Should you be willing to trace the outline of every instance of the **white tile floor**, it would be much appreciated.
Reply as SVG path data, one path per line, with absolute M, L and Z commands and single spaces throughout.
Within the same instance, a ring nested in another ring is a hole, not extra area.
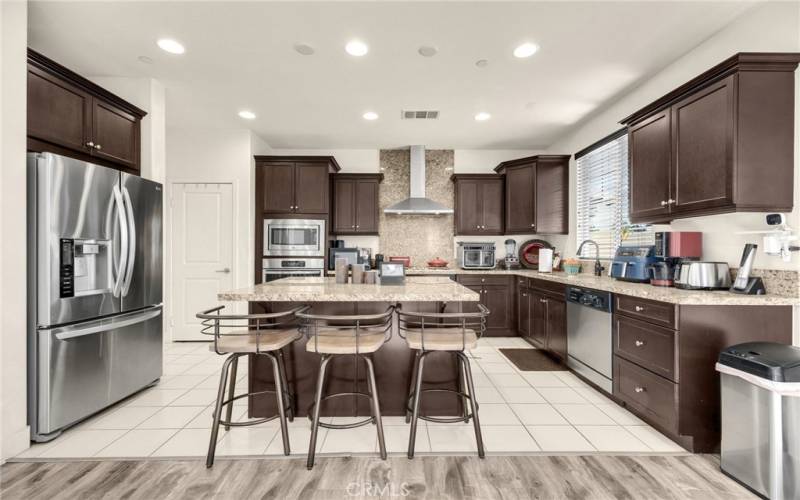
M 486 451 L 491 454 L 549 453 L 686 453 L 683 449 L 633 415 L 567 372 L 521 372 L 497 350 L 503 347 L 531 347 L 520 338 L 484 338 L 472 353 L 472 366 Z M 223 357 L 210 352 L 206 343 L 174 343 L 165 346 L 165 370 L 160 383 L 74 427 L 52 442 L 32 446 L 17 459 L 186 457 L 202 457 L 207 451 L 212 408 Z M 255 427 L 220 430 L 217 456 L 283 455 L 278 421 L 273 421 Z M 477 451 L 472 424 L 438 424 L 419 421 L 416 449 L 418 453 L 448 454 L 469 453 Z M 374 426 L 346 430 L 319 430 L 318 453 L 337 455 L 376 453 L 378 445 Z M 410 428 L 402 417 L 383 417 L 388 453 L 406 453 Z M 309 424 L 304 417 L 290 424 L 290 441 L 293 455 L 306 455 L 310 435 Z M 239 367 L 237 382 L 242 391 L 245 386 L 248 366 L 243 362 Z M 236 419 L 246 418 L 246 401 L 235 404 Z

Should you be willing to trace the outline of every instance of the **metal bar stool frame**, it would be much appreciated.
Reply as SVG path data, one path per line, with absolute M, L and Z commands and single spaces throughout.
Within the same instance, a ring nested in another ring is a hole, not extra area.
M 482 304 L 477 304 L 478 312 L 451 313 L 404 312 L 398 308 L 398 334 L 408 342 L 408 333 L 419 334 L 420 348 L 416 352 L 407 401 L 406 414 L 406 421 L 411 423 L 407 458 L 413 459 L 415 451 L 417 424 L 419 419 L 439 423 L 467 422 L 472 419 L 476 438 L 479 458 L 484 458 L 485 454 L 478 413 L 478 403 L 476 399 L 473 380 L 468 356 L 465 352 L 466 348 L 468 331 L 473 331 L 479 340 L 486 331 L 486 321 L 491 311 Z M 433 352 L 449 352 L 455 354 L 457 358 L 459 371 L 459 390 L 440 388 L 422 389 L 425 358 Z M 421 394 L 429 392 L 444 392 L 458 395 L 462 400 L 464 411 L 463 415 L 458 417 L 432 417 L 419 414 Z M 441 335 L 443 329 L 461 331 L 461 350 L 426 350 L 426 336 L 429 345 L 435 341 L 436 335 Z
M 201 334 L 213 336 L 214 350 L 219 355 L 228 355 L 222 367 L 215 406 L 209 446 L 206 463 L 207 468 L 213 467 L 219 427 L 224 425 L 226 432 L 232 427 L 246 427 L 280 419 L 284 455 L 290 455 L 290 447 L 287 420 L 294 421 L 294 397 L 289 390 L 283 353 L 281 349 L 273 351 L 261 351 L 261 346 L 272 330 L 281 329 L 296 325 L 298 313 L 309 308 L 304 306 L 277 313 L 238 315 L 225 315 L 220 313 L 226 306 L 219 306 L 198 313 L 196 317 L 201 320 Z M 235 385 L 239 358 L 250 354 L 268 357 L 272 363 L 275 388 L 235 395 Z M 242 398 L 256 396 L 263 394 L 276 394 L 278 414 L 268 417 L 239 422 L 232 422 L 233 403 Z M 252 337 L 255 336 L 255 352 L 228 352 L 220 349 L 220 339 L 232 337 Z M 223 406 L 226 411 L 225 419 L 221 419 Z M 225 400 L 226 385 L 229 393 Z
M 361 338 L 367 335 L 383 334 L 382 346 L 391 339 L 395 306 L 389 306 L 384 313 L 365 315 L 328 315 L 310 314 L 303 312 L 296 314 L 301 321 L 301 330 L 308 338 L 309 345 L 313 345 L 313 351 L 321 355 L 320 366 L 316 385 L 314 401 L 309 405 L 308 414 L 311 424 L 311 433 L 307 463 L 308 470 L 312 470 L 315 460 L 316 444 L 319 427 L 330 429 L 346 429 L 358 427 L 372 423 L 376 425 L 381 459 L 385 460 L 387 456 L 376 381 L 373 362 L 368 353 L 361 353 Z M 327 373 L 327 365 L 334 356 L 351 355 L 319 352 L 319 339 L 326 336 L 353 337 L 355 341 L 355 358 L 364 360 L 367 367 L 367 381 L 368 393 L 356 391 L 322 395 Z M 343 396 L 363 397 L 370 400 L 372 416 L 363 420 L 347 424 L 328 424 L 320 421 L 321 404 L 326 400 Z

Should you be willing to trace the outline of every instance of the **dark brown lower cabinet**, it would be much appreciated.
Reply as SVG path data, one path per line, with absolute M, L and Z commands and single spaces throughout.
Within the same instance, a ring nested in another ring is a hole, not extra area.
M 457 275 L 457 281 L 468 288 L 480 294 L 480 303 L 489 309 L 490 314 L 487 320 L 485 336 L 513 336 L 517 335 L 515 316 L 515 289 L 513 278 L 509 276 L 487 275 L 470 275 Z
M 751 341 L 767 341 L 792 344 L 792 306 L 709 305 L 695 306 L 671 304 L 619 295 L 615 297 L 613 347 L 613 396 L 624 406 L 682 446 L 694 453 L 719 453 L 720 435 L 720 398 L 719 375 L 714 369 L 720 351 L 728 346 Z
M 566 361 L 567 355 L 567 323 L 566 304 L 565 300 L 551 297 L 546 297 L 546 302 L 547 348 L 549 352 L 557 357 L 562 361 Z
M 530 292 L 526 284 L 523 286 L 519 286 L 517 293 L 517 333 L 524 338 L 530 337 L 530 310 L 529 306 L 530 302 L 529 298 Z

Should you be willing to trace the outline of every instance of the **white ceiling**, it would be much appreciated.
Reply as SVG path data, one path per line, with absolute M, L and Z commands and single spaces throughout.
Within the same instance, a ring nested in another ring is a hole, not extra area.
M 167 126 L 220 127 L 249 127 L 274 148 L 370 148 L 425 144 L 431 147 L 486 149 L 534 149 L 546 147 L 587 116 L 703 41 L 752 6 L 753 2 L 550 2 L 546 3 L 452 2 L 363 3 L 249 2 L 34 2 L 29 5 L 29 42 L 32 47 L 84 75 L 154 77 L 167 87 Z M 437 121 L 401 121 L 401 109 L 435 109 L 442 113 Z M 186 53 L 178 57 L 161 51 L 154 42 L 161 37 L 173 37 L 186 45 Z M 369 43 L 369 55 L 357 59 L 344 53 L 343 45 L 355 36 Z M 542 49 L 530 59 L 514 59 L 512 49 L 523 41 L 536 42 Z M 300 41 L 316 48 L 314 56 L 300 56 L 292 47 Z M 421 45 L 435 45 L 440 53 L 427 59 L 416 53 Z M 236 113 L 246 107 L 259 115 L 253 122 L 243 121 Z M 381 115 L 378 121 L 367 122 L 360 116 L 369 109 Z M 490 112 L 491 120 L 477 123 L 472 117 L 479 111 Z M 488 67 L 475 67 L 477 59 L 488 59 Z M 152 57 L 152 65 L 138 61 L 138 56 Z

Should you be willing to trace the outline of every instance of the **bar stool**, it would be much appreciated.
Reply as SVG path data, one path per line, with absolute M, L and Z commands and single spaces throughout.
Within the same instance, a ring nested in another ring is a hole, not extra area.
M 221 315 L 224 305 L 197 313 L 196 317 L 202 320 L 202 333 L 214 336 L 214 343 L 209 349 L 220 355 L 228 355 L 222 366 L 219 387 L 214 410 L 210 441 L 206 464 L 208 468 L 213 467 L 219 427 L 224 425 L 226 432 L 232 427 L 240 427 L 256 425 L 279 418 L 283 442 L 284 454 L 289 456 L 290 450 L 286 413 L 290 414 L 288 419 L 293 422 L 294 414 L 293 410 L 294 398 L 289 391 L 282 348 L 300 339 L 302 335 L 298 329 L 296 314 L 308 308 L 300 307 L 288 311 L 268 314 L 234 315 Z M 235 395 L 236 376 L 239 358 L 247 355 L 265 356 L 272 361 L 275 389 L 252 392 Z M 278 414 L 270 417 L 255 419 L 244 422 L 232 422 L 233 403 L 242 398 L 256 396 L 262 394 L 276 394 Z M 230 370 L 230 377 L 227 400 L 225 394 Z M 223 406 L 226 410 L 226 418 L 221 419 Z
M 384 313 L 368 315 L 321 315 L 302 312 L 296 314 L 301 320 L 301 329 L 309 339 L 306 345 L 306 351 L 321 354 L 321 359 L 314 401 L 309 407 L 308 414 L 312 422 L 311 433 L 307 463 L 307 467 L 310 471 L 314 465 L 317 437 L 319 427 L 331 429 L 346 429 L 358 427 L 371 423 L 376 424 L 381 458 L 386 459 L 386 449 L 373 362 L 369 355 L 375 352 L 391 338 L 394 307 L 390 305 Z M 332 358 L 338 355 L 352 355 L 357 359 L 363 359 L 367 367 L 367 381 L 368 393 L 358 391 L 333 393 L 323 396 L 323 390 L 327 374 L 327 367 Z M 341 396 L 353 396 L 369 398 L 371 405 L 371 417 L 349 424 L 331 424 L 320 422 L 321 405 L 323 401 Z
M 409 387 L 407 413 L 406 420 L 411 422 L 408 451 L 408 459 L 414 458 L 418 419 L 440 423 L 468 422 L 472 418 L 480 459 L 485 456 L 472 375 L 469 360 L 464 350 L 476 348 L 478 340 L 486 330 L 486 320 L 490 312 L 484 305 L 478 304 L 478 312 L 452 313 L 439 313 L 405 312 L 398 309 L 399 333 L 406 341 L 409 348 L 416 351 L 411 383 Z M 459 373 L 458 390 L 440 388 L 422 389 L 425 358 L 433 352 L 449 352 L 454 354 L 458 361 Z M 432 417 L 419 415 L 421 394 L 428 392 L 446 392 L 456 394 L 461 398 L 464 409 L 463 415 L 456 417 Z

